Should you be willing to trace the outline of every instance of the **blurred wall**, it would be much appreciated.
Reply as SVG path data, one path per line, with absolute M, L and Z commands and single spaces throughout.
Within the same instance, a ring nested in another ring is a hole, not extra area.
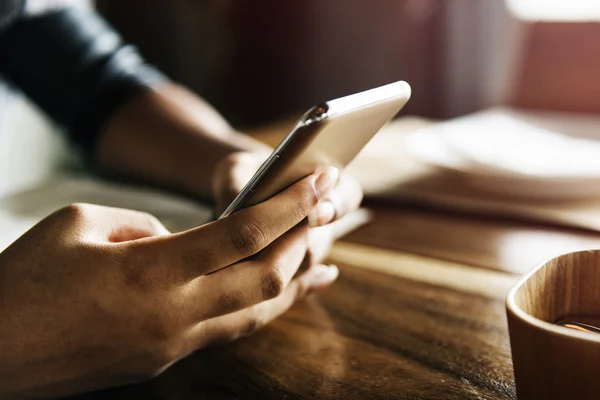
M 504 0 L 289 0 L 285 1 L 261 0 L 250 2 L 231 0 L 96 0 L 97 7 L 128 39 L 139 46 L 147 57 L 174 78 L 192 88 L 214 104 L 232 121 L 239 126 L 255 125 L 299 113 L 317 102 L 358 91 L 400 79 L 408 80 L 413 88 L 413 97 L 404 112 L 434 118 L 452 117 L 499 104 L 507 104 L 524 108 L 600 113 L 600 22 L 538 22 L 522 21 L 509 13 Z
M 525 108 L 568 111 L 584 113 L 600 113 L 600 22 L 535 22 L 527 24 L 527 37 L 524 54 L 511 103 L 518 107 Z
M 444 113 L 444 66 L 445 2 L 434 0 L 327 0 L 264 0 L 249 2 L 229 0 L 97 0 L 98 9 L 131 41 L 139 46 L 145 55 L 175 79 L 191 87 L 217 106 L 230 120 L 239 125 L 254 125 L 298 113 L 318 102 L 401 79 L 407 80 L 413 88 L 414 95 L 405 112 L 430 117 L 441 117 Z

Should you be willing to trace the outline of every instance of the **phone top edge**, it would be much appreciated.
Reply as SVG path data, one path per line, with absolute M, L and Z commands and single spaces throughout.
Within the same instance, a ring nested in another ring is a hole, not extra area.
M 321 121 L 325 119 L 329 116 L 330 108 L 329 103 L 320 103 L 307 111 L 301 118 L 299 122 L 304 126 L 312 125 Z
M 410 98 L 411 94 L 411 87 L 406 81 L 398 81 L 389 84 L 329 101 L 326 103 L 327 107 L 327 116 L 330 117 L 343 114 L 358 107 L 367 107 L 389 100 L 397 98 L 403 100 L 405 104 Z
M 329 115 L 329 107 L 327 103 L 321 103 L 311 108 L 299 119 L 291 130 L 276 147 L 271 155 L 280 155 L 290 143 L 293 139 L 297 139 L 297 134 L 303 131 L 303 129 L 326 119 Z
M 368 90 L 318 104 L 309 109 L 297 122 L 292 130 L 280 143 L 275 149 L 275 153 L 282 151 L 299 128 L 306 127 L 325 120 L 329 117 L 342 114 L 351 110 L 358 106 L 367 107 L 388 100 L 396 98 L 401 98 L 405 103 L 410 99 L 411 93 L 411 86 L 405 81 L 399 81 Z

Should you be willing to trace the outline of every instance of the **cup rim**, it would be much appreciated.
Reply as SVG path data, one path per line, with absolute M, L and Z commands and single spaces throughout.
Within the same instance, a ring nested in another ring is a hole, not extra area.
M 596 252 L 600 253 L 600 249 L 589 249 L 572 252 L 567 252 L 548 258 L 546 261 L 542 262 L 518 280 L 510 289 L 506 297 L 506 310 L 525 323 L 538 329 L 556 335 L 567 338 L 572 338 L 596 343 L 600 343 L 600 334 L 580 331 L 571 329 L 553 324 L 534 317 L 523 310 L 516 304 L 515 297 L 518 290 L 542 268 L 551 262 L 565 256 L 574 254 Z

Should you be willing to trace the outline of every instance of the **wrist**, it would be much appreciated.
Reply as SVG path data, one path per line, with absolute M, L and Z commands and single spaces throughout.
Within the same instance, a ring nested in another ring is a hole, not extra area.
M 216 200 L 215 182 L 222 174 L 223 165 L 228 165 L 231 158 L 235 158 L 239 153 L 263 153 L 270 154 L 272 148 L 240 132 L 233 131 L 225 135 L 214 138 L 204 138 L 198 146 L 202 146 L 202 150 L 198 149 L 198 154 L 201 152 L 205 157 L 193 157 L 188 160 L 179 159 L 177 166 L 173 169 L 179 172 L 173 171 L 173 175 L 178 175 L 182 180 L 181 184 L 185 189 L 190 191 L 197 196 Z
M 237 132 L 212 107 L 192 93 L 176 85 L 169 84 L 138 96 L 119 110 L 109 123 L 106 130 L 102 136 L 97 151 L 97 163 L 100 170 L 111 175 L 145 182 L 204 198 L 212 197 L 211 182 L 217 164 L 229 154 L 242 151 L 264 151 L 265 145 L 247 136 Z

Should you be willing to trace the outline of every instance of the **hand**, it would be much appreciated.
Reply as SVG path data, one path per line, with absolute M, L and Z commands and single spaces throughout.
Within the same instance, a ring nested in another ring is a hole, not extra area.
M 239 152 L 228 155 L 217 165 L 213 178 L 213 192 L 217 205 L 217 213 L 221 213 L 242 189 L 270 154 L 266 152 Z M 342 172 L 334 189 L 326 196 L 322 198 L 316 208 L 308 215 L 308 219 L 310 227 L 322 226 L 339 219 L 348 213 L 357 210 L 363 198 L 362 187 L 352 176 Z
M 279 315 L 310 290 L 325 287 L 334 281 L 338 273 L 335 267 L 316 265 L 295 276 L 307 250 L 306 238 L 307 226 L 302 222 L 321 198 L 327 196 L 334 184 L 335 175 L 328 172 L 309 176 L 266 202 L 243 210 L 227 218 L 179 234 L 170 234 L 154 217 L 140 212 L 89 205 L 72 205 L 47 217 L 0 254 L 0 398 L 43 396 L 58 397 L 108 386 L 123 384 L 154 376 L 185 355 L 217 341 L 230 340 L 250 333 Z

